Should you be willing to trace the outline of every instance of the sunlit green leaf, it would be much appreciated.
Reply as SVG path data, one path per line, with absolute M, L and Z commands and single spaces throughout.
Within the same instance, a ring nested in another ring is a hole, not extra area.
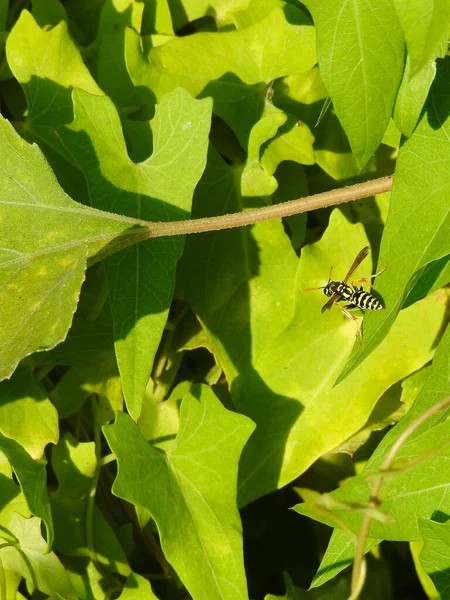
M 2 562 L 5 568 L 19 573 L 39 590 L 47 594 L 66 600 L 78 600 L 63 566 L 54 553 L 46 553 L 46 543 L 40 532 L 40 520 L 36 518 L 26 519 L 20 515 L 15 515 L 11 521 L 8 531 L 16 537 L 16 542 L 12 545 L 2 548 L 1 553 Z
M 157 99 L 177 85 L 182 85 L 194 96 L 212 96 L 214 100 L 214 113 L 222 118 L 233 130 L 244 149 L 248 151 L 251 159 L 255 158 L 254 148 L 274 135 L 274 118 L 282 123 L 286 118 L 281 114 L 259 121 L 264 114 L 265 98 L 267 87 L 273 80 L 291 73 L 300 73 L 309 69 L 316 63 L 315 44 L 315 33 L 308 16 L 297 7 L 286 5 L 283 10 L 278 6 L 262 20 L 249 27 L 234 31 L 215 33 L 203 33 L 176 39 L 156 48 L 151 49 L 146 60 L 141 55 L 139 39 L 131 30 L 127 32 L 126 51 L 136 69 L 129 74 L 136 86 L 149 86 Z M 265 43 L 270 38 L 270 46 Z
M 63 188 L 74 199 L 88 205 L 89 201 L 83 176 L 72 162 L 58 136 L 58 129 L 73 120 L 73 112 L 71 98 L 72 89 L 78 87 L 92 94 L 103 94 L 84 63 L 81 54 L 69 33 L 67 24 L 63 21 L 49 31 L 43 31 L 29 12 L 23 9 L 8 38 L 6 51 L 10 68 L 23 89 L 28 107 L 25 119 L 21 125 L 21 134 L 28 140 L 39 144 Z M 61 64 L 66 65 L 62 70 Z
M 447 0 L 430 0 L 426 2 L 419 0 L 394 0 L 394 4 L 406 41 L 411 64 L 411 75 L 413 76 L 435 58 L 439 45 L 448 35 L 450 24 L 450 6 Z
M 418 121 L 430 88 L 436 73 L 436 66 L 434 62 L 428 64 L 415 76 L 411 78 L 409 57 L 407 57 L 402 81 L 398 93 L 395 104 L 393 117 L 397 128 L 405 135 L 410 137 Z
M 448 110 L 450 99 L 450 56 L 440 62 L 424 115 L 411 138 L 403 145 L 398 158 L 394 185 L 391 197 L 389 215 L 383 235 L 379 261 L 379 265 L 390 264 L 389 268 L 375 285 L 386 304 L 386 311 L 370 314 L 364 324 L 364 341 L 361 347 L 355 348 L 340 378 L 344 377 L 365 360 L 387 334 L 404 302 L 415 283 L 414 276 L 430 263 L 450 254 L 450 215 L 448 210 L 450 194 L 450 183 L 448 175 L 450 167 L 450 121 Z
M 146 161 L 136 166 L 128 157 L 117 113 L 108 99 L 88 95 L 80 91 L 74 93 L 76 119 L 72 127 L 60 133 L 73 157 L 83 170 L 99 208 L 124 212 L 142 219 L 155 220 L 177 220 L 189 214 L 193 191 L 205 165 L 211 109 L 210 99 L 195 101 L 179 87 L 162 100 L 152 125 L 154 141 L 153 155 Z M 149 377 L 155 354 L 164 328 L 173 291 L 176 263 L 182 253 L 184 238 L 178 237 L 150 240 L 134 246 L 107 260 L 110 300 L 113 318 L 117 359 L 127 406 L 134 418 L 139 416 L 143 396 Z
M 51 348 L 64 339 L 73 317 L 85 271 L 87 259 L 125 233 L 131 226 L 127 219 L 86 208 L 72 201 L 61 189 L 38 148 L 23 141 L 14 131 L 8 121 L 0 120 L 0 197 L 1 215 L 0 232 L 2 243 L 0 254 L 0 300 L 2 307 L 2 321 L 0 329 L 0 379 L 10 376 L 20 359 L 37 350 Z
M 446 466 L 450 452 L 447 445 L 437 454 L 429 458 L 410 471 L 406 471 L 389 480 L 381 508 L 396 518 L 397 524 L 383 528 L 378 525 L 372 527 L 368 542 L 372 547 L 384 539 L 410 540 L 421 539 L 420 526 L 420 517 L 431 518 L 436 506 L 440 506 L 442 511 L 449 511 L 447 500 L 449 486 Z M 360 475 L 352 478 L 334 493 L 339 499 L 363 502 L 367 502 L 369 495 L 369 483 L 364 477 L 368 474 L 377 472 L 389 449 L 401 433 L 418 417 L 426 410 L 450 394 L 450 382 L 447 375 L 450 356 L 450 328 L 447 328 L 438 348 L 421 393 L 407 414 L 383 439 Z M 414 433 L 398 454 L 399 459 L 403 456 L 407 459 L 438 447 L 440 442 L 448 440 L 448 422 L 443 421 L 450 411 L 449 407 L 426 420 Z M 344 568 L 350 563 L 354 555 L 354 546 L 350 543 L 346 534 L 337 530 L 333 535 L 329 546 L 314 581 L 314 585 L 320 585 Z M 340 515 L 356 533 L 361 520 L 357 516 L 348 514 Z M 298 505 L 297 510 L 305 515 L 304 505 Z
M 233 399 L 238 409 L 257 423 L 257 428 L 246 447 L 241 461 L 240 502 L 246 503 L 295 479 L 323 454 L 335 448 L 363 427 L 379 397 L 393 384 L 425 364 L 432 356 L 432 346 L 441 325 L 446 298 L 445 294 L 436 296 L 406 312 L 383 346 L 349 381 L 334 387 L 335 380 L 354 342 L 356 325 L 340 314 L 337 307 L 323 315 L 320 310 L 326 299 L 320 291 L 303 293 L 304 288 L 325 285 L 331 265 L 335 265 L 335 277 L 342 278 L 367 240 L 361 226 L 349 224 L 336 210 L 321 241 L 303 249 L 299 261 L 280 223 L 272 222 L 257 224 L 250 230 L 212 233 L 187 240 L 185 253 L 181 262 L 180 279 L 184 295 L 204 325 L 215 353 L 228 379 Z M 194 203 L 199 215 L 212 214 L 209 199 L 214 191 L 216 201 L 215 210 L 227 210 L 241 202 L 236 191 L 233 170 L 211 158 Z M 366 261 L 359 269 L 360 276 L 371 272 L 370 262 Z
M 38 460 L 42 458 L 46 446 L 49 442 L 56 444 L 59 436 L 58 423 L 58 414 L 41 385 L 37 382 L 31 370 L 25 366 L 17 369 L 10 380 L 0 382 L 0 431 L 5 437 L 12 438 L 20 444 L 34 459 Z
M 97 471 L 97 462 L 94 442 L 84 443 L 77 443 L 71 435 L 66 435 L 55 448 L 52 454 L 52 465 L 59 483 L 58 489 L 51 497 L 51 502 L 55 531 L 55 549 L 67 555 L 78 556 L 88 556 L 94 552 L 99 563 L 122 575 L 128 575 L 130 571 L 125 555 L 111 527 L 96 506 L 95 501 L 91 496 Z M 90 509 L 93 515 L 91 522 L 87 516 Z
M 48 496 L 46 470 L 46 462 L 45 457 L 38 461 L 34 460 L 16 441 L 5 437 L 0 434 L 0 449 L 8 459 L 11 466 L 20 484 L 29 508 L 33 515 L 42 519 L 46 525 L 47 535 L 47 547 L 51 548 L 54 536 L 51 509 Z
M 0 492 L 0 523 L 2 527 L 8 527 L 11 518 L 16 513 L 28 518 L 31 514 L 23 492 L 18 484 L 13 480 L 13 473 L 10 462 L 5 454 L 0 453 L 0 479 L 1 483 Z
M 360 0 L 355 3 L 338 0 L 331 3 L 326 0 L 306 0 L 305 4 L 311 13 L 317 30 L 319 66 L 323 80 L 336 110 L 337 115 L 345 130 L 359 166 L 363 167 L 379 146 L 389 121 L 402 75 L 404 58 L 404 43 L 397 15 L 391 0 Z
M 165 453 L 149 445 L 135 423 L 126 414 L 118 413 L 115 424 L 103 427 L 104 433 L 118 461 L 118 475 L 112 491 L 118 496 L 149 510 L 157 525 L 164 553 L 195 600 L 235 599 L 248 598 L 243 565 L 241 527 L 236 502 L 237 471 L 240 454 L 253 426 L 247 418 L 224 409 L 211 390 L 204 385 L 185 397 L 181 407 L 180 429 L 175 448 Z
M 123 591 L 117 600 L 159 600 L 153 592 L 149 581 L 138 575 L 139 574 L 131 573 L 127 579 Z
M 420 555 L 420 561 L 425 570 L 435 585 L 437 591 L 441 594 L 441 599 L 445 598 L 450 585 L 450 576 L 449 572 L 450 562 L 450 524 L 448 521 L 444 522 L 437 522 L 427 519 L 420 519 L 419 524 L 423 537 L 424 543 L 423 549 Z M 444 518 L 448 518 L 447 514 Z

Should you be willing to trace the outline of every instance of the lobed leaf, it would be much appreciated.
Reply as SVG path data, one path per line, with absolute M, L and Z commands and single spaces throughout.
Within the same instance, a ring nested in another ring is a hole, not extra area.
M 136 165 L 129 158 L 118 113 L 108 97 L 97 95 L 99 91 L 85 67 L 79 68 L 80 55 L 63 24 L 50 32 L 42 32 L 25 10 L 14 29 L 14 34 L 9 42 L 10 51 L 15 59 L 11 67 L 26 91 L 30 109 L 30 122 L 28 126 L 37 137 L 55 139 L 54 128 L 58 128 L 58 144 L 54 151 L 78 169 L 87 182 L 90 200 L 95 207 L 147 220 L 173 220 L 188 217 L 194 189 L 205 165 L 211 114 L 211 100 L 194 101 L 181 87 L 160 100 L 155 118 L 146 128 L 152 131 L 154 147 L 152 157 Z M 138 418 L 145 389 L 165 324 L 173 292 L 176 263 L 183 250 L 183 237 L 151 240 L 128 249 L 107 262 L 109 294 L 113 317 L 117 359 L 127 406 L 134 418 Z M 55 51 L 37 66 L 34 61 L 33 52 L 40 56 L 48 46 L 66 49 L 75 73 L 63 76 L 59 71 L 59 54 Z M 33 46 L 18 60 L 16 55 L 29 37 Z M 102 27 L 112 27 L 111 16 L 103 15 Z M 76 88 L 71 98 L 69 84 Z M 50 109 L 58 113 L 56 121 Z M 42 121 L 42 129 L 36 126 Z
M 209 387 L 204 386 L 185 396 L 181 406 L 180 428 L 175 447 L 166 453 L 149 445 L 135 423 L 124 413 L 118 413 L 114 424 L 103 427 L 107 440 L 118 461 L 118 474 L 113 487 L 114 494 L 150 512 L 156 523 L 165 557 L 172 565 L 195 600 L 204 600 L 248 598 L 243 567 L 241 526 L 236 504 L 236 487 L 239 456 L 253 426 L 247 418 L 224 409 Z
M 336 308 L 322 316 L 319 308 L 326 302 L 320 291 L 303 293 L 304 288 L 324 285 L 331 265 L 342 265 L 335 277 L 343 277 L 357 254 L 368 242 L 360 225 L 350 225 L 336 210 L 321 241 L 303 250 L 299 261 L 280 223 L 272 222 L 258 224 L 247 230 L 214 233 L 188 238 L 184 255 L 180 264 L 180 283 L 184 295 L 204 326 L 215 354 L 226 375 L 235 406 L 258 424 L 243 453 L 240 475 L 240 503 L 247 503 L 288 483 L 297 477 L 322 455 L 338 446 L 363 427 L 379 397 L 393 384 L 425 364 L 433 356 L 432 346 L 441 325 L 446 299 L 445 294 L 437 295 L 405 314 L 382 348 L 354 374 L 352 380 L 334 387 L 335 379 L 346 360 L 355 336 L 355 325 L 340 314 Z M 228 212 L 242 202 L 236 190 L 235 174 L 218 158 L 211 157 L 196 198 L 196 215 L 210 215 L 214 210 Z M 359 273 L 372 272 L 369 264 L 363 264 Z M 213 194 L 217 205 L 212 208 L 208 200 Z
M 396 519 L 396 526 L 383 527 L 378 524 L 372 524 L 367 544 L 378 543 L 384 539 L 411 540 L 421 539 L 420 518 L 431 518 L 437 505 L 443 512 L 448 512 L 448 490 L 447 464 L 450 453 L 448 446 L 444 446 L 439 452 L 416 466 L 410 471 L 400 472 L 397 477 L 388 481 L 381 508 Z M 350 479 L 340 488 L 332 493 L 341 501 L 366 502 L 369 496 L 369 484 L 365 477 L 378 471 L 386 454 L 399 435 L 418 417 L 426 410 L 450 394 L 450 381 L 448 377 L 448 366 L 450 358 L 450 328 L 448 327 L 438 347 L 425 383 L 415 402 L 407 414 L 394 428 L 387 433 L 360 474 Z M 414 433 L 400 451 L 396 460 L 411 460 L 417 456 L 439 447 L 440 441 L 445 443 L 448 439 L 449 422 L 443 421 L 450 412 L 448 408 L 426 420 Z M 316 585 L 320 585 L 351 563 L 353 549 L 346 534 L 336 530 L 314 580 Z M 356 533 L 361 520 L 357 515 L 348 513 L 339 515 Z M 295 509 L 302 514 L 309 514 L 302 504 Z
M 450 254 L 450 215 L 449 211 L 450 185 L 448 174 L 450 167 L 450 121 L 448 108 L 450 100 L 450 56 L 440 62 L 425 113 L 412 136 L 401 148 L 397 163 L 388 219 L 384 230 L 380 252 L 379 265 L 390 264 L 389 268 L 377 284 L 377 290 L 385 300 L 386 311 L 369 314 L 364 326 L 364 341 L 361 347 L 355 348 L 338 380 L 339 382 L 366 359 L 387 334 L 404 302 L 416 282 L 416 278 L 428 264 Z
M 37 146 L 31 146 L 19 137 L 8 122 L 0 119 L 0 204 L 2 215 L 0 226 L 1 245 L 0 252 L 0 300 L 2 307 L 2 321 L 0 327 L 0 380 L 10 376 L 21 359 L 35 351 L 49 349 L 63 340 L 70 326 L 77 303 L 88 257 L 94 256 L 103 248 L 127 234 L 132 227 L 129 219 L 96 211 L 73 202 L 61 189 Z
M 118 600 L 159 600 L 153 592 L 149 581 L 143 577 L 135 573 L 131 573 L 126 580 L 124 588 Z
M 0 382 L 0 431 L 3 436 L 14 439 L 36 460 L 40 460 L 43 456 L 45 448 L 48 443 L 56 444 L 59 437 L 58 416 L 55 408 L 50 401 L 42 386 L 38 383 L 29 367 L 24 365 L 17 368 L 10 380 Z
M 248 155 L 245 195 L 270 194 L 277 187 L 272 171 L 261 167 L 259 148 L 276 135 L 277 129 L 286 121 L 286 116 L 272 105 L 267 96 L 268 86 L 273 80 L 291 73 L 301 73 L 311 68 L 316 63 L 315 44 L 315 33 L 308 16 L 299 8 L 283 3 L 276 3 L 274 10 L 263 11 L 265 18 L 236 31 L 226 31 L 202 33 L 174 39 L 160 46 L 151 48 L 146 58 L 142 54 L 139 36 L 131 30 L 126 31 L 125 43 L 129 76 L 138 90 L 148 85 L 157 99 L 180 84 L 195 97 L 213 96 L 214 102 L 214 113 L 230 126 Z M 312 163 L 312 152 L 307 139 L 301 139 L 301 148 L 294 154 L 297 159 L 300 153 L 307 164 Z M 279 161 L 292 159 L 291 149 L 287 144 Z
M 40 520 L 36 518 L 27 519 L 17 514 L 12 519 L 9 526 L 10 533 L 14 535 L 17 540 L 15 544 L 2 548 L 2 561 L 5 568 L 18 573 L 39 590 L 49 595 L 66 600 L 77 600 L 77 596 L 70 582 L 64 567 L 54 553 L 46 553 L 46 543 L 40 532 Z
M 0 449 L 7 458 L 20 484 L 24 496 L 27 502 L 29 509 L 33 515 L 40 518 L 45 524 L 47 532 L 47 551 L 52 547 L 54 536 L 54 530 L 51 510 L 47 487 L 46 461 L 45 457 L 38 461 L 34 460 L 15 440 L 7 438 L 0 434 Z
M 162 99 L 152 124 L 154 145 L 152 157 L 137 165 L 129 159 L 116 110 L 108 98 L 91 96 L 80 91 L 74 92 L 75 119 L 74 124 L 60 133 L 75 162 L 84 171 L 95 205 L 100 208 L 117 211 L 146 220 L 177 220 L 189 214 L 193 191 L 205 165 L 211 114 L 211 103 L 209 99 L 195 101 L 182 88 L 178 88 Z M 155 356 L 165 325 L 174 287 L 176 264 L 183 251 L 184 240 L 181 236 L 146 241 L 129 248 L 106 261 L 110 303 L 113 317 L 116 354 L 125 398 L 129 412 L 137 420 Z
M 394 0 L 394 5 L 404 34 L 411 63 L 411 76 L 414 77 L 421 69 L 425 68 L 434 59 L 438 52 L 438 47 L 448 34 L 450 23 L 450 6 L 446 0 L 431 0 L 425 3 L 420 0 Z
M 421 530 L 424 542 L 423 548 L 420 554 L 420 562 L 427 573 L 433 582 L 441 598 L 445 598 L 450 585 L 450 576 L 449 572 L 450 560 L 450 524 L 448 521 L 444 522 L 436 522 L 432 520 L 422 518 L 419 522 L 419 526 Z M 448 518 L 447 514 L 444 518 Z M 444 517 L 444 515 L 439 516 Z
M 89 557 L 94 552 L 97 562 L 112 571 L 126 576 L 130 574 L 130 568 L 123 550 L 118 541 L 113 529 L 97 507 L 94 500 L 91 496 L 98 467 L 94 442 L 78 443 L 71 434 L 66 434 L 54 449 L 52 455 L 52 465 L 59 483 L 57 490 L 51 497 L 51 505 L 55 530 L 55 549 L 64 555 Z M 92 501 L 92 522 L 89 522 L 87 517 Z
M 322 78 L 330 96 L 339 119 L 346 133 L 359 167 L 363 167 L 378 147 L 389 122 L 403 71 L 404 53 L 404 42 L 395 8 L 390 0 L 348 2 L 341 0 L 331 3 L 325 0 L 306 0 L 305 4 L 310 11 L 316 28 L 319 64 Z

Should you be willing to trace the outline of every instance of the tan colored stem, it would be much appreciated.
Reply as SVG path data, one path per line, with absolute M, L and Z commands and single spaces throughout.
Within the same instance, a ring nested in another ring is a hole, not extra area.
M 380 476 L 384 470 L 389 470 L 396 456 L 401 448 L 412 434 L 427 420 L 432 416 L 450 405 L 450 395 L 428 409 L 408 425 L 393 444 L 386 456 L 380 468 Z M 352 598 L 357 598 L 360 590 L 362 589 L 361 582 L 361 569 L 363 569 L 365 544 L 368 535 L 371 522 L 371 515 L 367 515 L 363 518 L 358 538 L 352 572 Z M 371 495 L 369 501 L 369 505 L 377 506 L 380 502 L 379 495 L 383 481 L 381 476 L 372 482 Z M 359 592 L 355 595 L 356 589 Z
M 147 222 L 149 229 L 147 236 L 149 238 L 213 231 L 250 225 L 262 221 L 279 218 L 310 211 L 329 206 L 337 205 L 368 197 L 392 190 L 392 177 L 385 177 L 342 188 L 283 203 L 237 213 L 227 214 L 213 217 L 171 222 Z
M 134 233 L 124 232 L 127 237 L 123 239 L 118 238 L 112 244 L 95 256 L 88 260 L 89 266 L 103 260 L 121 250 L 147 239 L 214 231 L 251 225 L 262 221 L 285 217 L 373 196 L 392 190 L 392 176 L 377 179 L 283 203 L 246 211 L 205 218 L 166 222 L 155 222 L 126 218 L 127 222 L 139 226 Z

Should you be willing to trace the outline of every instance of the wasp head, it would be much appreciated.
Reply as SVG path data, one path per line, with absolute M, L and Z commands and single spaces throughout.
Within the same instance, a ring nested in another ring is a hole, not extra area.
M 336 292 L 338 282 L 332 281 L 328 281 L 327 285 L 324 288 L 324 294 L 329 297 L 333 296 Z

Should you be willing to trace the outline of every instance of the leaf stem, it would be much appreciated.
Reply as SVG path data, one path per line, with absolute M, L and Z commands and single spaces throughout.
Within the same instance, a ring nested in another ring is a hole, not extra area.
M 408 425 L 395 441 L 386 455 L 380 468 L 379 477 L 372 482 L 372 486 L 371 495 L 368 504 L 377 507 L 380 503 L 379 493 L 383 482 L 383 471 L 388 471 L 391 467 L 393 461 L 401 448 L 406 442 L 409 437 L 428 419 L 448 406 L 450 406 L 450 395 L 431 407 L 424 412 Z M 370 515 L 366 515 L 363 519 L 358 537 L 358 541 L 355 552 L 355 556 L 352 570 L 351 595 L 352 600 L 357 599 L 362 588 L 362 581 L 361 573 L 364 566 L 364 554 L 365 544 L 372 519 Z
M 95 564 L 99 563 L 95 547 L 94 534 L 94 522 L 95 500 L 100 471 L 101 447 L 101 430 L 97 420 L 97 400 L 95 395 L 92 395 L 91 400 L 91 406 L 93 418 L 94 438 L 96 461 L 96 468 L 89 492 L 86 513 L 86 537 L 88 550 L 90 558 Z
M 102 467 L 103 467 L 112 462 L 116 460 L 116 455 L 113 453 L 108 453 L 110 454 L 103 456 L 105 457 L 100 458 L 99 462 L 99 466 Z
M 139 227 L 135 234 L 131 234 L 126 238 L 112 244 L 88 261 L 89 266 L 104 259 L 120 250 L 147 239 L 172 236 L 215 231 L 251 225 L 258 222 L 290 216 L 330 206 L 335 206 L 352 201 L 369 197 L 392 190 L 392 176 L 388 176 L 345 187 L 290 201 L 247 211 L 203 218 L 168 222 L 156 222 L 126 219 Z
M 0 558 L 0 600 L 7 600 L 7 594 L 6 581 L 2 558 Z
M 211 217 L 171 222 L 148 222 L 148 238 L 207 232 L 250 225 L 267 220 L 275 219 L 306 212 L 329 206 L 338 205 L 359 199 L 370 197 L 391 190 L 392 186 L 392 177 L 389 176 L 368 181 L 339 189 L 337 189 L 282 203 L 251 210 Z

